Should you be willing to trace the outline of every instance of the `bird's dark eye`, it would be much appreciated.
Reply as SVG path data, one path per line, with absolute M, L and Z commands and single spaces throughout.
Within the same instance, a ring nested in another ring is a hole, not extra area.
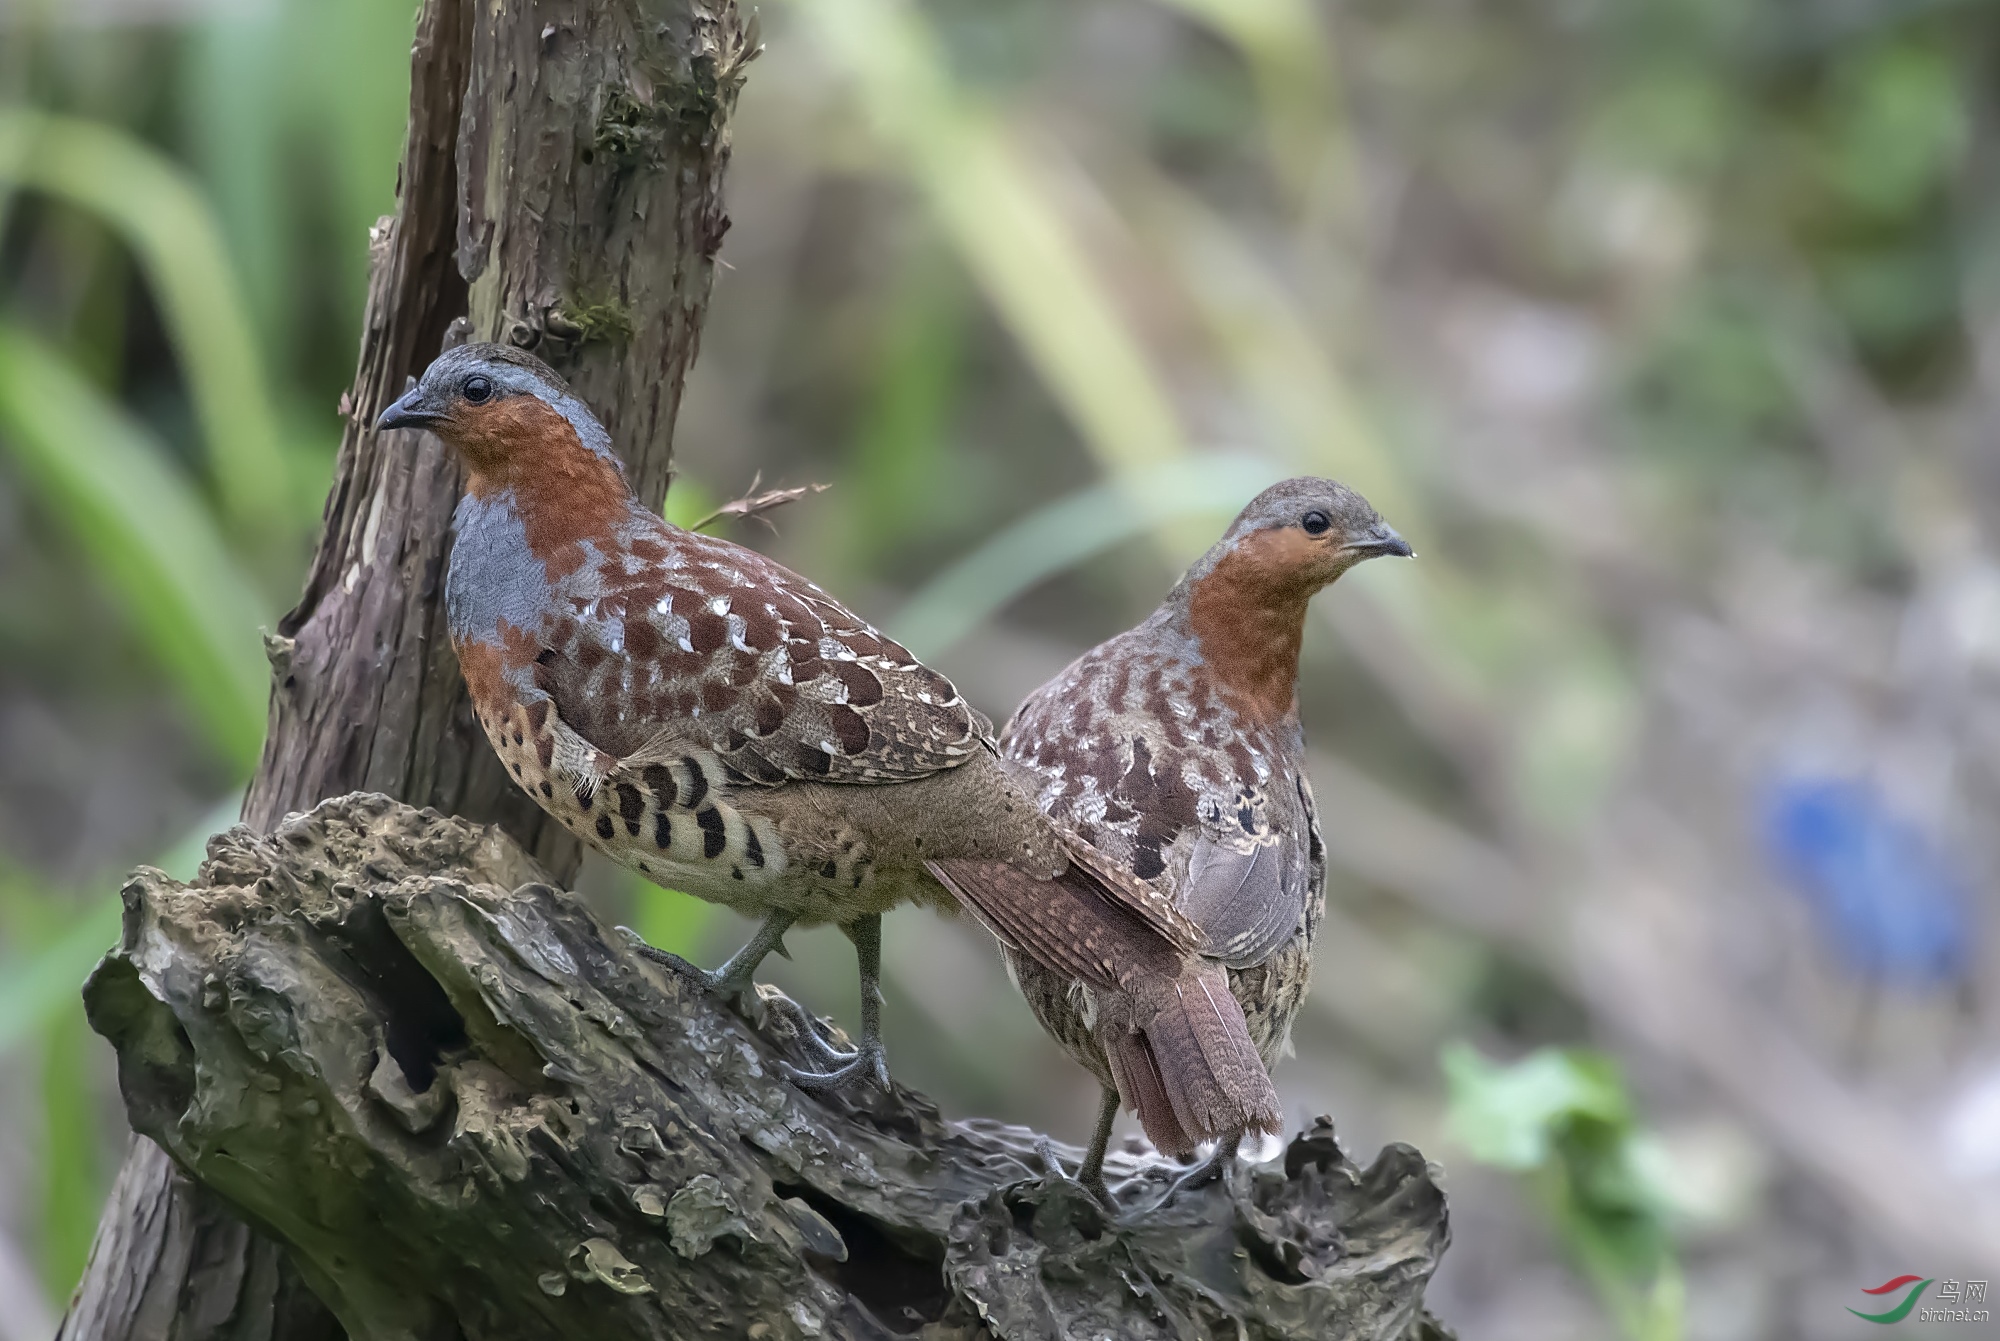
M 1325 511 L 1313 510 L 1303 516 L 1300 523 L 1302 527 L 1308 534 L 1317 535 L 1324 533 L 1331 527 L 1331 519 Z
M 462 395 L 468 402 L 476 404 L 483 403 L 491 397 L 493 388 L 489 379 L 481 375 L 475 375 L 466 379 L 462 388 Z

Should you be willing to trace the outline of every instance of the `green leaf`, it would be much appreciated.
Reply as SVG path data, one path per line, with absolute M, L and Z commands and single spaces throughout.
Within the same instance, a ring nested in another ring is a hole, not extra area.
M 23 962 L 0 967 L 0 1056 L 68 1010 L 79 1008 L 79 993 L 86 976 L 120 936 L 122 911 L 120 900 L 114 894 L 90 906 L 80 919 L 51 941 L 24 957 Z
M 1611 1060 L 1580 1051 L 1545 1048 L 1512 1065 L 1492 1062 L 1463 1042 L 1448 1046 L 1441 1058 L 1449 1090 L 1448 1130 L 1478 1161 L 1517 1171 L 1536 1169 L 1549 1160 L 1565 1127 L 1580 1118 L 1605 1123 L 1622 1132 L 1632 1125 L 1631 1109 Z
M 712 491 L 705 487 L 701 481 L 677 471 L 672 479 L 662 510 L 665 519 L 672 524 L 686 528 L 712 513 L 722 500 L 715 498 Z
M 636 876 L 632 880 L 633 928 L 651 945 L 692 959 L 700 953 L 709 929 L 715 922 L 719 912 L 717 906 L 682 892 L 665 889 Z
M 203 723 L 213 744 L 235 769 L 246 773 L 256 760 L 265 725 L 268 670 L 259 645 L 260 600 L 234 563 L 194 489 L 168 465 L 168 452 L 144 428 L 77 375 L 34 335 L 0 322 L 0 444 L 10 451 L 27 485 L 73 536 Z
M 1848 205 L 1878 217 L 1891 217 L 1917 208 L 1938 183 L 1955 170 L 1969 140 L 1968 99 L 1956 73 L 1961 54 L 1917 44 L 1884 44 L 1857 58 L 1832 81 L 1827 97 L 1826 176 Z
M 1448 1131 L 1480 1161 L 1521 1173 L 1619 1329 L 1633 1341 L 1676 1341 L 1683 1328 L 1683 1290 L 1665 1219 L 1666 1200 L 1634 1153 L 1638 1135 L 1634 1111 L 1613 1061 L 1589 1051 L 1544 1048 L 1513 1064 L 1492 1063 L 1463 1042 L 1446 1047 L 1442 1059 L 1449 1092 Z
M 1204 455 L 1101 483 L 1045 505 L 995 535 L 937 575 L 911 597 L 891 622 L 891 632 L 921 657 L 936 657 L 1039 583 L 1127 541 L 1183 518 L 1233 514 L 1259 491 L 1283 477 L 1276 466 L 1252 458 Z
M 926 244 L 903 269 L 884 305 L 882 336 L 875 358 L 873 385 L 857 418 L 851 464 L 841 486 L 850 499 L 843 511 L 849 554 L 878 562 L 908 537 L 931 539 L 961 533 L 967 517 L 985 501 L 980 489 L 958 487 L 965 464 L 954 457 L 951 430 L 964 383 L 970 295 L 961 269 L 937 247 Z
M 213 213 L 193 182 L 176 165 L 121 131 L 84 121 L 18 109 L 0 112 L 0 185 L 41 190 L 102 218 L 123 238 L 141 262 L 183 366 L 218 491 L 236 527 L 253 538 L 280 535 L 292 514 L 286 465 L 253 331 Z

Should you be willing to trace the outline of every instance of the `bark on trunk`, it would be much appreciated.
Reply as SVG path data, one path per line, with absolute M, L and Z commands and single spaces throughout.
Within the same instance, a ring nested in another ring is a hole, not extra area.
M 442 622 L 441 590 L 459 469 L 436 442 L 413 433 L 371 434 L 371 417 L 451 339 L 505 339 L 543 355 L 599 410 L 644 497 L 659 501 L 669 476 L 672 425 L 709 292 L 713 257 L 727 224 L 719 201 L 730 108 L 756 41 L 729 0 L 425 0 L 413 49 L 411 112 L 396 213 L 370 239 L 374 264 L 356 379 L 341 408 L 347 422 L 320 541 L 300 603 L 268 641 L 275 675 L 269 735 L 243 814 L 260 831 L 326 798 L 362 787 L 502 825 L 551 871 L 567 877 L 578 862 L 576 844 L 512 786 L 473 724 Z M 312 1341 L 339 1333 L 271 1241 L 251 1231 L 144 1139 L 134 1141 L 60 1337 L 77 1341 Z
M 1443 1195 L 1416 1151 L 1392 1146 L 1365 1172 L 1346 1160 L 1325 1120 L 1290 1144 L 1281 1168 L 1240 1169 L 1203 1187 L 1168 1190 L 1179 1167 L 1115 1156 L 1108 1170 L 1126 1213 L 1109 1218 L 1075 1182 L 1048 1176 L 1033 1133 L 983 1122 L 950 1122 L 908 1090 L 813 1099 L 786 1082 L 774 1061 L 806 1059 L 768 987 L 739 1015 L 607 932 L 497 830 L 357 793 L 288 820 L 267 837 L 242 826 L 216 838 L 193 887 L 142 869 L 125 888 L 125 935 L 85 990 L 92 1025 L 114 1042 L 131 1120 L 205 1184 L 290 1246 L 294 1261 L 352 1336 L 396 1341 L 861 1337 L 1110 1339 L 1230 1337 L 1405 1341 L 1441 1334 L 1422 1312 L 1422 1293 L 1447 1239 Z

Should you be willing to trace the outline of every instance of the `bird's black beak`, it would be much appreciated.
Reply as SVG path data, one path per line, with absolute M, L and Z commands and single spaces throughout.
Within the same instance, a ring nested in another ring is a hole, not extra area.
M 1348 544 L 1346 549 L 1364 559 L 1383 556 L 1414 557 L 1414 551 L 1410 544 L 1391 527 L 1385 523 L 1378 522 L 1369 532 Z
M 442 417 L 423 407 L 421 387 L 413 386 L 385 409 L 376 422 L 375 427 L 377 432 L 393 429 L 429 427 Z

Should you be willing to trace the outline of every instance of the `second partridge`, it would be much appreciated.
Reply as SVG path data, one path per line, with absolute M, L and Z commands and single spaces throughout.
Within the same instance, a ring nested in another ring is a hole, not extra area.
M 1332 481 L 1301 477 L 1276 485 L 1253 500 L 1144 623 L 1094 648 L 1028 698 L 1004 731 L 1005 752 L 1036 770 L 1043 809 L 1158 891 L 1203 931 L 1201 950 L 1168 974 L 1138 973 L 1109 991 L 1051 968 L 1020 947 L 1004 947 L 1017 982 L 1042 1025 L 1105 1087 L 1097 1130 L 1079 1177 L 1103 1195 L 1102 1163 L 1121 1097 L 1162 1152 L 1184 1155 L 1210 1139 L 1221 1143 L 1205 1174 L 1221 1167 L 1246 1131 L 1277 1131 L 1281 1118 L 1267 1069 L 1287 1050 L 1291 1024 L 1307 992 L 1313 943 L 1324 906 L 1324 862 L 1304 760 L 1295 684 L 1309 598 L 1359 561 L 1382 555 L 1410 556 L 1411 548 L 1358 494 Z

